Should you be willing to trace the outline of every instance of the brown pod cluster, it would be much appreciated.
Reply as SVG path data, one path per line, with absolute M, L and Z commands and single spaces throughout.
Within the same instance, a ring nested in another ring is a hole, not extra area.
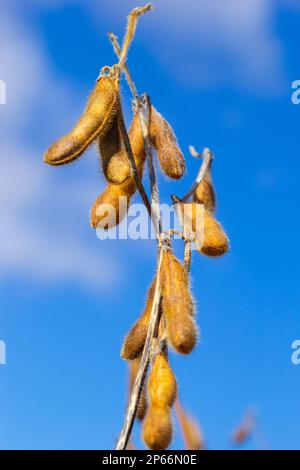
M 183 174 L 185 170 L 185 161 L 182 153 L 178 145 L 176 137 L 172 128 L 168 122 L 163 118 L 161 114 L 157 112 L 155 108 L 151 106 L 149 131 L 151 143 L 155 147 L 160 166 L 163 172 L 172 179 L 179 179 Z
M 133 174 L 129 174 L 129 176 L 120 184 L 109 183 L 103 192 L 96 200 L 91 208 L 90 217 L 90 222 L 92 227 L 106 229 L 111 228 L 119 224 L 126 215 L 127 213 L 131 198 L 136 191 L 136 186 Z M 142 132 L 138 116 L 139 115 L 135 114 L 129 131 L 129 137 L 135 161 L 140 177 L 142 177 L 145 159 L 146 157 Z
M 140 363 L 140 358 L 135 359 L 129 362 L 129 400 L 135 382 Z M 137 407 L 137 411 L 136 416 L 141 422 L 144 418 L 147 410 L 147 400 L 145 384 L 142 388 L 139 400 Z
M 148 382 L 149 409 L 143 424 L 143 438 L 147 446 L 153 450 L 164 450 L 169 446 L 172 439 L 172 424 L 171 409 L 176 398 L 177 390 L 177 386 L 176 379 L 165 354 L 161 353 L 155 357 Z
M 208 170 L 204 178 L 197 187 L 193 195 L 193 199 L 195 203 L 199 203 L 203 204 L 206 209 L 212 213 L 216 212 L 215 211 L 216 203 L 216 198 L 211 175 L 212 174 Z
M 124 359 L 128 360 L 132 360 L 138 357 L 142 353 L 146 339 L 149 321 L 152 307 L 155 290 L 156 278 L 152 283 L 148 291 L 146 303 L 143 313 L 136 322 L 126 337 L 122 347 L 121 356 Z
M 115 184 L 120 184 L 124 182 L 129 175 L 130 171 L 130 164 L 124 144 L 122 134 L 120 128 L 120 119 L 123 119 L 121 103 L 119 101 L 119 110 L 112 123 L 110 130 L 103 136 L 98 136 L 98 146 L 101 158 L 100 159 L 104 175 L 108 182 Z
M 191 352 L 195 345 L 197 340 L 197 329 L 194 318 L 194 302 L 190 291 L 188 275 L 186 270 L 170 250 L 164 254 L 161 266 L 162 309 L 166 319 L 168 340 L 174 349 L 178 352 L 183 354 L 187 354 Z
M 183 227 L 184 235 L 192 241 L 195 241 L 198 249 L 202 254 L 214 257 L 223 255 L 229 250 L 229 240 L 224 230 L 219 222 L 214 217 L 211 212 L 207 210 L 204 206 L 196 203 L 178 203 L 176 207 L 179 218 Z
M 110 74 L 106 76 L 104 72 L 108 67 L 103 68 L 95 86 L 88 99 L 86 109 L 72 130 L 53 144 L 44 155 L 44 162 L 55 166 L 70 163 L 82 155 L 89 145 L 99 136 L 104 136 L 110 129 L 113 121 L 119 110 L 119 76 L 112 68 Z

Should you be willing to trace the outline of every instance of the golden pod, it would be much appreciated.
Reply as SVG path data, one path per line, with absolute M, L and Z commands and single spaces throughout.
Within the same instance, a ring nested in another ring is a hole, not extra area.
M 216 205 L 216 198 L 214 189 L 210 172 L 209 170 L 201 182 L 197 187 L 193 195 L 194 202 L 203 204 L 206 209 L 212 213 L 214 213 Z
M 226 253 L 229 248 L 229 240 L 224 230 L 219 222 L 214 217 L 211 212 L 206 209 L 203 204 L 193 203 L 176 203 L 176 209 L 183 228 L 183 232 L 186 238 L 196 242 L 196 245 L 199 252 L 208 256 L 220 256 Z
M 229 247 L 229 241 L 227 236 L 224 230 L 221 225 L 213 216 L 208 210 L 204 209 L 204 237 L 200 239 L 200 242 L 196 241 L 198 243 L 200 252 L 208 256 L 219 256 L 224 255 L 228 251 Z
M 163 408 L 154 406 L 149 409 L 149 411 L 144 420 L 142 431 L 142 436 L 144 441 L 148 448 L 155 450 L 164 450 L 171 444 L 173 430 L 172 427 L 171 411 L 169 407 Z
M 149 400 L 152 407 L 158 407 L 163 408 L 168 407 L 172 407 L 176 398 L 177 392 L 177 385 L 175 376 L 170 366 L 167 358 L 165 354 L 161 353 L 155 357 L 151 370 L 149 377 L 148 384 L 148 388 Z
M 147 405 L 146 386 L 144 382 L 141 392 L 137 407 L 137 411 L 136 416 L 141 422 L 143 420 L 147 411 Z M 136 378 L 140 363 L 140 358 L 135 359 L 129 362 L 129 399 L 131 394 Z
M 186 270 L 173 254 L 171 251 L 166 251 L 163 258 L 161 268 L 162 304 L 163 311 L 166 319 L 167 327 L 167 334 L 168 340 L 172 347 L 178 352 L 184 354 L 188 354 L 195 346 L 197 339 L 197 329 L 194 318 L 194 302 L 190 290 L 188 276 Z
M 97 142 L 101 158 L 101 163 L 104 175 L 108 182 L 115 184 L 123 183 L 130 174 L 130 164 L 124 144 L 122 134 L 120 128 L 120 119 L 124 120 L 122 113 L 121 102 L 119 105 L 119 110 L 112 123 L 110 130 L 103 136 L 98 136 Z
M 149 131 L 151 143 L 155 147 L 160 166 L 164 173 L 171 178 L 178 179 L 182 176 L 185 170 L 185 161 L 182 153 L 178 145 L 176 137 L 172 128 L 169 123 L 165 120 L 161 114 L 157 112 L 155 108 L 151 106 Z
M 148 291 L 147 296 L 146 304 L 143 313 L 136 322 L 126 337 L 124 341 L 121 353 L 121 357 L 127 360 L 131 360 L 136 358 L 142 353 L 144 346 L 147 334 L 148 327 L 152 306 L 155 290 L 156 278 L 152 283 Z
M 105 75 L 105 71 L 109 68 L 104 67 L 89 98 L 84 112 L 71 132 L 61 138 L 52 145 L 44 155 L 44 161 L 49 164 L 54 165 L 61 165 L 69 163 L 80 157 L 87 148 L 99 135 L 104 136 L 110 128 L 119 108 L 119 75 L 115 69 L 110 69 L 109 75 Z
M 97 198 L 92 207 L 90 213 L 90 222 L 92 227 L 106 229 L 111 228 L 120 223 L 127 213 L 131 198 L 136 191 L 136 186 L 134 177 L 131 173 L 122 184 L 108 184 L 103 193 Z M 129 137 L 135 161 L 140 177 L 142 177 L 145 159 L 146 157 L 142 132 L 137 114 L 135 114 L 129 131 Z

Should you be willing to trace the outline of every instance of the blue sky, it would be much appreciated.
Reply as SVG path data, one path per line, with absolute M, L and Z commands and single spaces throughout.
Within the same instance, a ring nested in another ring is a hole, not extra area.
M 181 401 L 200 422 L 210 448 L 230 448 L 229 437 L 248 405 L 256 405 L 260 411 L 260 425 L 270 448 L 300 448 L 298 425 L 300 416 L 298 393 L 300 385 L 300 367 L 291 364 L 291 343 L 300 336 L 298 177 L 300 145 L 298 135 L 300 107 L 291 103 L 291 83 L 299 78 L 300 7 L 298 1 L 268 0 L 156 1 L 156 10 L 141 19 L 128 62 L 139 90 L 149 92 L 156 107 L 173 125 L 187 160 L 189 174 L 177 185 L 160 176 L 162 201 L 167 203 L 171 193 L 183 194 L 197 172 L 198 162 L 188 155 L 188 145 L 192 142 L 197 148 L 210 147 L 216 155 L 213 172 L 218 198 L 218 216 L 231 238 L 231 252 L 222 259 L 207 259 L 195 254 L 192 267 L 193 292 L 197 302 L 201 341 L 195 351 L 186 358 L 172 354 L 171 360 L 177 375 Z M 7 345 L 7 365 L 0 365 L 0 448 L 11 449 L 112 449 L 122 424 L 126 394 L 126 366 L 119 356 L 122 339 L 141 311 L 146 290 L 151 281 L 155 267 L 155 243 L 151 241 L 99 241 L 89 225 L 89 207 L 105 185 L 98 169 L 96 151 L 92 149 L 74 165 L 63 168 L 49 168 L 42 163 L 42 154 L 52 141 L 71 127 L 79 115 L 100 68 L 116 61 L 105 33 L 112 30 L 121 37 L 124 31 L 124 17 L 137 2 L 116 0 L 108 2 L 92 0 L 3 0 L 0 9 L 0 77 L 7 85 L 7 104 L 0 106 L 0 155 L 2 166 L 0 177 L 1 225 L 0 242 L 0 337 Z M 126 116 L 130 120 L 130 96 L 124 82 L 122 92 Z M 172 447 L 183 448 L 177 428 Z M 135 430 L 135 441 L 141 446 L 138 425 Z M 176 242 L 176 254 L 182 255 L 181 245 Z M 258 443 L 253 440 L 246 447 L 256 448 Z

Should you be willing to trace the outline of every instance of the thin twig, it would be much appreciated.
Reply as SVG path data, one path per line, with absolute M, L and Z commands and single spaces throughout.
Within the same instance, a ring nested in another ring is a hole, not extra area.
M 160 276 L 160 271 L 163 255 L 166 249 L 166 243 L 163 241 L 159 246 L 159 254 L 155 290 L 146 339 L 141 359 L 140 364 L 130 398 L 123 427 L 115 450 L 125 450 L 131 433 L 143 384 L 144 380 L 150 360 L 151 352 L 151 346 L 154 335 L 157 330 L 160 317 L 160 301 L 161 297 Z
M 160 268 L 164 251 L 167 249 L 169 238 L 161 234 L 161 221 L 159 205 L 159 199 L 151 145 L 148 133 L 149 126 L 150 106 L 150 98 L 146 95 L 142 95 L 141 100 L 131 76 L 128 68 L 124 61 L 123 67 L 134 101 L 134 105 L 139 116 L 147 159 L 151 190 L 151 206 L 152 208 L 150 216 L 153 222 L 159 239 L 158 264 L 155 290 L 147 334 L 142 356 L 134 385 L 130 396 L 124 423 L 116 448 L 118 450 L 125 450 L 130 437 L 136 414 L 137 408 L 145 377 L 150 362 L 153 339 L 157 333 L 160 317 L 160 303 L 161 297 L 160 274 Z M 114 34 L 110 32 L 109 37 L 112 43 L 117 56 L 120 57 L 121 49 Z M 140 181 L 142 190 L 144 184 Z M 138 180 L 140 180 L 138 173 L 137 174 Z M 128 138 L 129 147 L 130 143 Z
M 128 66 L 124 62 L 123 68 L 126 78 L 128 84 L 135 101 L 138 103 L 139 101 L 139 96 L 135 85 L 131 77 L 130 72 Z M 115 54 L 119 57 L 120 57 L 121 53 L 121 49 L 116 35 L 113 34 L 115 33 L 110 32 L 109 31 L 108 36 L 113 46 Z
M 177 196 L 173 195 L 171 197 L 174 202 L 186 202 L 192 195 L 204 178 L 209 168 L 210 168 L 211 162 L 213 159 L 213 153 L 207 148 L 205 148 L 202 154 L 202 155 L 203 161 L 196 179 L 191 187 L 188 191 L 182 198 L 178 198 Z M 201 156 L 201 154 L 198 154 L 198 156 Z
M 158 233 L 161 233 L 162 229 L 161 221 L 160 206 L 159 195 L 156 176 L 153 160 L 152 146 L 151 145 L 149 135 L 149 124 L 150 118 L 151 106 L 150 95 L 143 93 L 140 98 L 140 102 L 142 107 L 138 110 L 144 141 L 145 148 L 147 156 L 148 170 L 150 182 L 151 194 L 151 202 L 153 214 L 153 219 L 155 224 L 155 228 Z
M 142 182 L 137 168 L 132 149 L 125 124 L 123 118 L 122 113 L 119 113 L 119 121 L 120 129 L 124 143 L 125 149 L 129 159 L 136 186 L 141 196 L 146 207 L 150 217 L 152 217 L 151 204 Z
M 148 11 L 153 9 L 153 6 L 150 2 L 143 7 L 137 7 L 132 10 L 128 17 L 127 29 L 124 40 L 122 45 L 122 49 L 119 60 L 119 67 L 122 69 L 124 66 L 129 48 L 134 36 L 139 16 L 140 16 Z
M 147 160 L 151 191 L 152 218 L 156 233 L 161 233 L 162 229 L 161 222 L 159 196 L 153 160 L 152 147 L 149 136 L 149 124 L 151 105 L 150 97 L 145 93 L 139 97 L 139 95 L 130 73 L 128 66 L 124 63 L 123 67 L 125 75 L 127 81 L 133 97 L 135 109 L 138 114 L 142 130 L 145 150 L 147 156 Z M 117 38 L 113 33 L 109 33 L 108 35 L 116 54 L 120 58 L 122 51 Z
M 192 252 L 191 247 L 191 243 L 190 239 L 186 238 L 184 234 L 176 229 L 171 229 L 167 232 L 170 238 L 174 236 L 175 235 L 179 236 L 183 241 L 184 239 L 184 265 L 185 267 L 187 272 L 189 273 L 191 264 Z
M 192 255 L 191 245 L 191 241 L 187 239 L 185 240 L 184 251 L 184 265 L 186 269 L 187 273 L 191 272 L 190 271 Z
M 176 229 L 170 229 L 167 233 L 170 238 L 174 236 L 175 235 L 179 236 L 181 239 L 185 240 L 185 237 L 183 233 Z

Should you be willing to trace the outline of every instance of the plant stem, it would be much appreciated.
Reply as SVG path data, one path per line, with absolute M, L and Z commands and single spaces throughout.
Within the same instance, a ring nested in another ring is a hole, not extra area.
M 122 69 L 124 66 L 129 48 L 133 39 L 135 32 L 139 16 L 140 16 L 149 11 L 153 9 L 153 6 L 150 2 L 143 7 L 137 7 L 132 10 L 128 17 L 127 25 L 127 29 L 124 40 L 122 46 L 122 50 L 120 54 L 118 66 Z
M 119 122 L 120 126 L 120 130 L 122 134 L 126 152 L 128 156 L 136 185 L 139 192 L 146 207 L 150 217 L 152 217 L 151 204 L 140 177 L 135 161 L 127 131 L 122 115 L 122 113 L 118 113 L 120 114 Z
M 135 108 L 138 114 L 142 130 L 147 160 L 150 183 L 151 191 L 152 218 L 156 233 L 161 233 L 162 229 L 161 222 L 160 210 L 159 195 L 154 166 L 152 148 L 149 136 L 149 123 L 151 108 L 150 96 L 145 93 L 139 97 L 138 92 L 130 73 L 128 66 L 124 62 L 123 68 L 127 82 L 132 94 Z M 121 52 L 121 48 L 116 37 L 113 33 L 109 33 L 108 35 L 117 56 L 120 58 Z
M 130 437 L 136 414 L 140 396 L 151 357 L 152 345 L 153 339 L 157 333 L 160 317 L 160 303 L 161 297 L 160 274 L 160 268 L 164 251 L 167 249 L 169 239 L 162 234 L 159 196 L 153 159 L 152 149 L 148 131 L 151 106 L 150 97 L 144 93 L 140 98 L 127 66 L 124 61 L 123 67 L 129 87 L 133 96 L 134 106 L 138 114 L 142 130 L 144 144 L 147 160 L 150 183 L 151 201 L 150 217 L 153 222 L 159 242 L 158 249 L 158 263 L 155 290 L 147 334 L 142 356 L 134 385 L 130 396 L 124 423 L 116 448 L 116 450 L 125 450 Z M 121 50 L 116 37 L 113 33 L 109 33 L 109 37 L 117 55 L 120 59 Z M 144 188 L 137 171 L 136 173 L 136 182 L 139 181 L 141 194 L 149 212 L 148 204 L 149 200 L 147 196 L 147 203 L 144 194 Z M 127 132 L 125 127 L 124 134 L 126 140 L 126 134 L 128 139 L 127 144 L 131 149 Z M 132 164 L 131 153 L 129 148 L 129 157 Z M 133 169 L 135 165 L 133 157 L 133 165 Z
M 210 168 L 211 162 L 213 159 L 213 154 L 210 149 L 206 148 L 205 148 L 202 155 L 198 153 L 198 156 L 203 158 L 203 161 L 196 179 L 191 187 L 188 191 L 182 198 L 178 198 L 177 196 L 173 195 L 170 197 L 172 198 L 174 202 L 185 202 L 191 197 L 198 186 L 201 183 L 205 176 L 209 168 Z
M 147 158 L 149 178 L 150 179 L 151 199 L 151 203 L 153 216 L 153 220 L 155 225 L 156 232 L 160 234 L 162 230 L 160 208 L 159 193 L 158 189 L 157 182 L 153 160 L 152 148 L 149 136 L 149 123 L 151 110 L 151 106 L 150 95 L 143 93 L 139 99 L 141 106 L 138 110 L 144 141 Z
M 184 253 L 184 265 L 186 269 L 187 273 L 191 272 L 190 271 L 192 254 L 191 245 L 191 244 L 190 240 L 186 239 L 185 238 Z
M 158 327 L 160 316 L 160 301 L 161 297 L 160 276 L 160 271 L 163 255 L 166 249 L 166 245 L 164 241 L 159 245 L 158 262 L 157 273 L 155 289 L 152 307 L 150 317 L 146 340 L 145 343 L 140 364 L 130 398 L 123 427 L 117 443 L 116 450 L 125 450 L 130 437 L 136 414 L 138 404 L 146 373 L 149 365 L 151 354 L 151 344 Z

